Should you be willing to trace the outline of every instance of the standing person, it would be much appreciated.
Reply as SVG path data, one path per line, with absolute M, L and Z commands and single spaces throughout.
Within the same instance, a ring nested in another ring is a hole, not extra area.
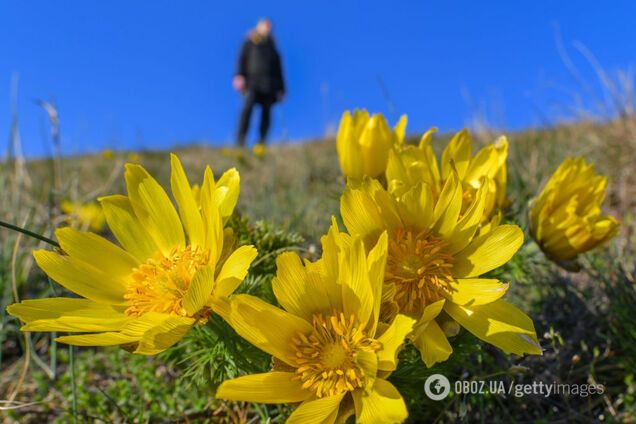
M 237 72 L 233 80 L 233 87 L 244 96 L 244 104 L 240 117 L 237 138 L 237 146 L 244 146 L 252 110 L 255 104 L 259 104 L 261 108 L 261 119 L 259 131 L 259 145 L 254 147 L 256 152 L 263 152 L 270 124 L 271 108 L 278 101 L 282 100 L 285 94 L 285 88 L 280 57 L 273 38 L 271 34 L 272 30 L 272 21 L 267 18 L 261 18 L 255 28 L 251 31 L 242 46 L 239 57 Z

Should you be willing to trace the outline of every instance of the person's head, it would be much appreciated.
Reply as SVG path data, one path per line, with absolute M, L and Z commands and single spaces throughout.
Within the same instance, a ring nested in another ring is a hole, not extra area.
M 260 36 L 265 37 L 269 36 L 272 30 L 272 23 L 270 19 L 265 17 L 258 20 L 255 30 Z

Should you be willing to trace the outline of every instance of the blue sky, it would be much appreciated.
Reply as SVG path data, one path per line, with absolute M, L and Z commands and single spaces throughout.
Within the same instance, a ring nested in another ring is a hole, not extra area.
M 320 136 L 336 125 L 343 110 L 357 106 L 380 112 L 390 113 L 382 84 L 389 95 L 396 113 L 409 113 L 409 130 L 416 133 L 434 125 L 443 130 L 459 129 L 481 113 L 492 125 L 510 130 L 550 123 L 568 114 L 565 107 L 573 104 L 571 93 L 585 93 L 590 99 L 600 93 L 590 66 L 574 47 L 580 43 L 590 50 L 606 70 L 626 69 L 636 63 L 636 3 L 628 1 L 596 2 L 589 1 L 563 2 L 538 0 L 529 2 L 421 1 L 182 1 L 178 2 L 115 0 L 105 2 L 0 0 L 0 140 L 7 140 L 10 123 L 10 82 L 13 74 L 19 76 L 18 110 L 24 152 L 30 156 L 47 154 L 47 121 L 33 100 L 55 98 L 60 111 L 63 151 L 68 154 L 105 149 L 163 148 L 204 139 L 219 144 L 232 142 L 240 100 L 230 85 L 238 49 L 246 33 L 260 15 L 272 17 L 290 89 L 287 101 L 275 110 L 273 140 L 297 140 Z M 557 48 L 557 26 L 563 45 L 586 81 L 591 84 L 591 93 L 585 91 L 566 68 Z

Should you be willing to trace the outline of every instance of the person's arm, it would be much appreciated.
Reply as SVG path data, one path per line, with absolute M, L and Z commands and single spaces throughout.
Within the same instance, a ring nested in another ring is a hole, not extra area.
M 276 77 L 279 82 L 279 92 L 280 90 L 279 96 L 283 98 L 286 93 L 285 81 L 283 73 L 281 59 L 280 55 L 276 51 L 275 60 L 275 73 Z

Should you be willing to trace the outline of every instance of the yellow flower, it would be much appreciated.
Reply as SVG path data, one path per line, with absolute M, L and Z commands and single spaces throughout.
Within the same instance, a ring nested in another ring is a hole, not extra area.
M 37 250 L 33 254 L 41 269 L 57 282 L 82 298 L 55 298 L 25 301 L 8 307 L 8 312 L 24 321 L 23 331 L 58 331 L 84 333 L 56 338 L 60 342 L 83 346 L 122 345 L 139 354 L 156 354 L 176 343 L 196 324 L 204 322 L 213 311 L 212 300 L 230 295 L 243 279 L 257 251 L 251 246 L 244 246 L 235 250 L 228 243 L 232 238 L 228 230 L 224 230 L 221 216 L 224 209 L 233 209 L 238 193 L 230 194 L 227 187 L 215 182 L 209 167 L 205 169 L 200 208 L 195 202 L 190 185 L 178 158 L 172 154 L 171 188 L 178 207 L 178 212 L 161 186 L 139 165 L 127 164 L 125 174 L 128 196 L 116 195 L 100 198 L 110 229 L 122 247 L 94 234 L 67 228 L 57 229 L 56 236 L 60 245 L 60 251 Z
M 273 371 L 264 373 L 244 376 L 224 382 L 215 394 L 220 399 L 266 403 L 301 403 L 290 416 L 288 423 L 344 422 L 354 412 L 359 423 L 388 423 L 401 422 L 408 416 L 405 404 L 397 389 L 385 379 L 397 366 L 397 353 L 415 321 L 399 314 L 390 325 L 379 323 L 382 283 L 387 251 L 387 237 L 383 234 L 367 256 L 362 241 L 339 232 L 335 220 L 328 234 L 322 238 L 323 257 L 315 263 L 301 261 L 296 253 L 284 253 L 277 258 L 277 275 L 273 282 L 273 291 L 283 310 L 249 295 L 236 295 L 218 311 L 241 336 L 273 357 Z
M 112 160 L 114 157 L 114 151 L 111 149 L 105 149 L 101 151 L 101 155 L 103 159 L 110 160 Z
M 484 209 L 483 221 L 489 220 L 494 216 L 498 209 L 505 207 L 507 203 L 506 195 L 507 175 L 506 163 L 508 152 L 508 140 L 502 136 L 493 144 L 486 146 L 478 151 L 476 155 L 472 157 L 472 140 L 467 130 L 462 130 L 453 137 L 444 149 L 441 158 L 441 170 L 439 166 L 431 144 L 432 136 L 437 130 L 433 128 L 424 134 L 418 146 L 406 146 L 402 149 L 390 152 L 386 173 L 389 191 L 400 195 L 420 183 L 430 184 L 434 200 L 439 197 L 444 183 L 450 174 L 453 162 L 463 188 L 465 197 L 470 200 L 483 183 L 488 183 L 488 192 Z
M 525 353 L 541 354 L 533 323 L 524 313 L 502 299 L 509 285 L 492 278 L 479 278 L 483 274 L 507 263 L 523 243 L 523 232 L 516 225 L 499 225 L 482 234 L 477 234 L 487 197 L 487 185 L 482 184 L 467 207 L 463 207 L 464 195 L 457 171 L 451 168 L 436 202 L 429 185 L 419 183 L 400 196 L 391 195 L 375 180 L 367 179 L 360 183 L 349 183 L 341 199 L 341 212 L 346 228 L 352 236 L 362 236 L 368 245 L 386 230 L 389 238 L 387 263 L 384 278 L 385 303 L 383 307 L 383 315 L 388 321 L 397 311 L 419 320 L 411 337 L 427 366 L 446 360 L 453 351 L 440 324 L 452 319 L 479 338 L 507 352 L 521 355 Z
M 619 224 L 614 217 L 601 215 L 601 207 L 604 201 L 607 182 L 607 177 L 596 175 L 593 164 L 587 164 L 583 157 L 574 159 L 568 158 L 558 168 L 548 181 L 540 195 L 530 202 L 530 234 L 547 256 L 556 261 L 567 261 L 575 259 L 578 254 L 591 250 L 613 238 L 617 233 Z
M 360 178 L 367 176 L 378 178 L 384 174 L 387 164 L 389 152 L 393 146 L 401 146 L 404 141 L 407 118 L 403 115 L 394 130 L 390 129 L 386 120 L 381 113 L 372 116 L 365 110 L 355 110 L 353 116 L 348 110 L 343 114 L 337 134 L 337 150 L 342 171 L 345 177 Z
M 130 162 L 139 162 L 141 158 L 141 157 L 138 153 L 134 152 L 129 152 L 127 156 L 127 160 Z
M 95 202 L 91 202 L 83 204 L 78 202 L 73 202 L 69 200 L 63 200 L 60 205 L 60 207 L 63 213 L 69 215 L 68 223 L 76 224 L 83 229 L 89 229 L 95 232 L 100 232 L 104 229 L 106 220 L 101 206 Z

